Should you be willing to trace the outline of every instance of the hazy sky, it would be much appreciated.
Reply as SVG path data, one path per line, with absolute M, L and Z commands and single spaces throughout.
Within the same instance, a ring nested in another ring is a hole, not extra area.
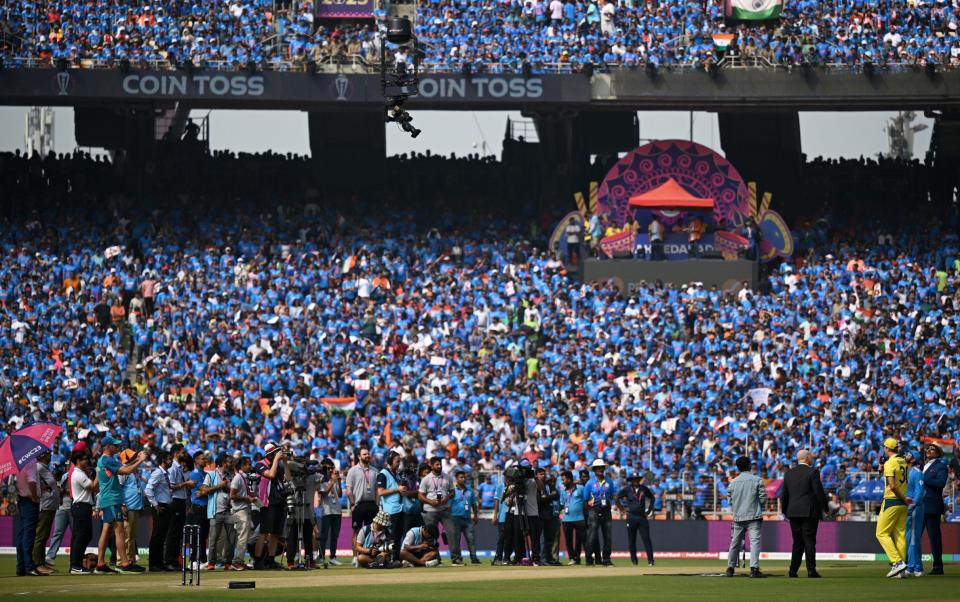
M 488 153 L 500 153 L 507 118 L 521 120 L 520 112 L 465 112 L 413 111 L 414 125 L 424 130 L 420 137 L 412 139 L 391 124 L 387 128 L 387 147 L 390 154 L 431 149 L 435 154 L 455 152 L 459 155 L 480 151 L 485 142 Z M 304 154 L 310 153 L 306 113 L 294 111 L 221 111 L 210 112 L 211 148 L 244 151 L 271 150 Z M 888 150 L 884 124 L 894 113 L 883 112 L 808 113 L 800 113 L 803 151 L 809 156 L 850 157 L 875 154 Z M 640 134 L 643 139 L 689 138 L 689 112 L 642 112 L 640 116 Z M 0 107 L 0 150 L 6 151 L 24 147 L 26 107 Z M 694 140 L 721 152 L 716 114 L 698 111 L 694 116 Z M 72 109 L 56 109 L 55 139 L 58 152 L 68 152 L 75 148 Z M 919 116 L 918 122 L 929 127 L 916 135 L 914 151 L 921 158 L 929 146 L 932 121 Z M 194 117 L 206 115 L 208 111 L 194 111 Z

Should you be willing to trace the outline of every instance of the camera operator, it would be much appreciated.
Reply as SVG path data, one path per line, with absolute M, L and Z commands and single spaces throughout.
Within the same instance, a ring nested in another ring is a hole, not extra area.
M 386 465 L 377 476 L 377 497 L 380 511 L 390 515 L 394 547 L 392 560 L 399 561 L 401 545 L 406 531 L 404 523 L 403 500 L 409 493 L 407 487 L 398 474 L 401 462 L 401 455 L 395 451 L 389 451 L 386 460 Z
M 438 457 L 433 457 L 430 462 L 431 472 L 421 480 L 419 491 L 419 498 L 423 505 L 422 517 L 425 525 L 436 525 L 442 522 L 444 531 L 448 537 L 454 533 L 453 519 L 450 509 L 449 503 L 454 497 L 454 484 L 452 479 L 442 472 L 442 459 Z M 446 542 L 450 552 L 451 560 L 460 557 L 460 549 L 459 542 L 451 539 Z
M 612 520 L 611 508 L 614 502 L 614 485 L 606 479 L 605 472 L 607 465 L 602 459 L 598 458 L 591 464 L 595 477 L 588 485 L 586 489 L 586 505 L 588 509 L 588 529 L 587 566 L 601 563 L 605 566 L 612 566 L 611 556 L 612 546 L 611 534 Z M 602 533 L 602 548 L 600 539 Z
M 429 567 L 437 566 L 439 562 L 439 556 L 438 531 L 436 525 L 431 525 L 420 527 L 414 527 L 408 530 L 404 537 L 400 556 L 404 566 Z
M 538 511 L 543 539 L 542 550 L 543 565 L 556 566 L 560 565 L 553 553 L 553 546 L 554 540 L 559 531 L 558 510 L 556 506 L 560 496 L 551 473 L 544 468 L 538 468 L 536 472 L 536 479 L 538 483 Z
M 283 535 L 286 518 L 286 490 L 284 484 L 285 467 L 282 462 L 287 453 L 285 448 L 271 441 L 264 448 L 265 455 L 253 470 L 260 476 L 258 491 L 260 502 L 266 502 L 260 511 L 259 536 L 256 543 L 254 568 L 275 570 L 280 568 L 275 561 L 276 551 L 279 538 Z M 238 540 L 238 546 L 242 543 Z
M 341 513 L 342 509 L 341 500 L 342 493 L 341 482 L 341 473 L 336 467 L 332 459 L 328 457 L 321 460 L 321 480 L 318 489 L 318 494 L 321 513 L 318 545 L 321 563 L 326 561 L 325 552 L 329 549 L 330 555 L 329 564 L 339 567 L 342 563 L 336 558 L 338 541 L 341 525 Z
M 357 459 L 358 463 L 349 469 L 346 478 L 347 493 L 352 519 L 353 538 L 355 539 L 361 528 L 370 524 L 377 513 L 376 490 L 376 470 L 371 464 L 371 455 L 369 449 L 364 446 L 359 448 Z
M 526 536 L 530 535 L 531 561 L 534 565 L 539 564 L 539 539 L 540 529 L 537 498 L 540 486 L 527 459 L 523 459 L 514 467 L 509 467 L 504 471 L 507 482 L 503 495 L 503 501 L 507 506 L 507 518 L 504 533 L 504 563 L 517 564 L 523 562 L 527 555 Z
M 288 571 L 295 569 L 295 560 L 301 549 L 305 551 L 306 556 L 302 560 L 303 567 L 315 568 L 313 544 L 314 514 L 314 500 L 318 487 L 317 462 L 303 458 L 291 458 L 286 463 L 285 478 L 289 486 L 287 492 L 287 508 L 289 515 L 287 522 L 286 551 Z

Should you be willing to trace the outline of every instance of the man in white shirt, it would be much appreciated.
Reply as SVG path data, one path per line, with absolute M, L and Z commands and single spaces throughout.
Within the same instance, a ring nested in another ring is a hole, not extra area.
M 603 3 L 601 10 L 601 30 L 604 35 L 607 36 L 613 35 L 615 28 L 616 5 L 611 1 L 607 0 L 608 1 L 601 0 Z

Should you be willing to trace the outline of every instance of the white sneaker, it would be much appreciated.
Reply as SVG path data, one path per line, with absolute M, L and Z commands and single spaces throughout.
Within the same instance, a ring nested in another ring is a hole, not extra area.
M 414 565 L 408 561 L 404 560 L 401 563 L 402 568 L 413 568 Z
M 573 566 L 578 564 L 577 562 L 573 560 L 569 560 L 566 564 L 568 566 Z
M 332 558 L 329 560 L 329 564 L 333 566 L 342 566 L 342 562 L 341 562 L 336 558 Z
M 358 560 L 355 556 L 352 560 L 352 566 L 353 568 L 357 568 L 359 567 Z
M 430 568 L 438 566 L 441 562 L 437 559 L 432 559 L 434 560 L 427 561 L 425 564 L 426 567 Z
M 886 576 L 889 577 L 893 577 L 898 575 L 902 573 L 906 568 L 906 564 L 901 560 L 894 564 L 889 571 Z

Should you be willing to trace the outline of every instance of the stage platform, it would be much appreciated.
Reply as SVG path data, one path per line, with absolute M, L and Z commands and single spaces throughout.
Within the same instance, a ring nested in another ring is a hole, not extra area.
M 629 295 L 640 282 L 652 283 L 658 280 L 679 285 L 685 283 L 702 282 L 705 287 L 716 286 L 726 290 L 739 290 L 746 281 L 750 287 L 755 289 L 759 281 L 759 267 L 756 261 L 743 260 L 727 261 L 720 259 L 696 259 L 669 261 L 648 261 L 640 259 L 587 259 L 580 274 L 584 282 L 604 282 L 612 279 L 623 294 Z

